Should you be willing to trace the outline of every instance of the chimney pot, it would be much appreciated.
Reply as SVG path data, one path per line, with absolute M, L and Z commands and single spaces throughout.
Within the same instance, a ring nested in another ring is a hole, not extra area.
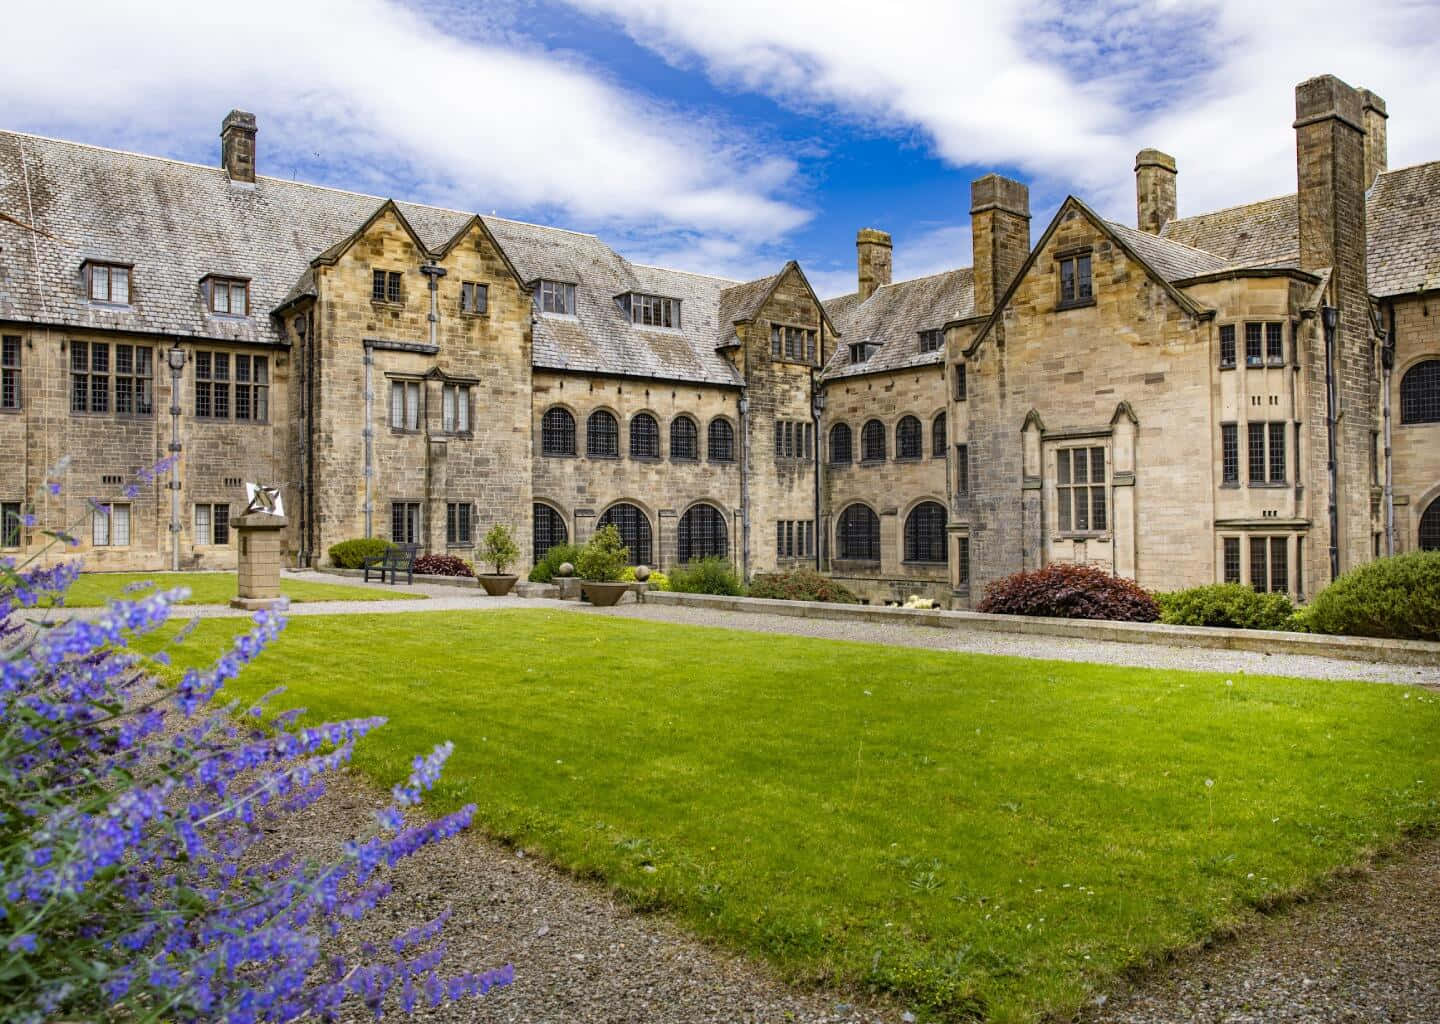
M 232 181 L 254 183 L 256 175 L 256 142 L 257 126 L 255 114 L 236 109 L 229 112 L 223 120 L 220 133 L 221 143 L 221 165 Z
M 1142 231 L 1158 235 L 1167 223 L 1175 219 L 1178 210 L 1176 185 L 1177 171 L 1175 158 L 1152 147 L 1140 151 L 1136 156 L 1134 170 L 1136 177 L 1137 203 L 1137 227 Z
M 862 302 L 869 298 L 879 287 L 890 285 L 892 278 L 892 258 L 893 248 L 891 236 L 886 232 L 871 228 L 863 228 L 858 231 L 856 241 L 858 276 L 858 291 Z

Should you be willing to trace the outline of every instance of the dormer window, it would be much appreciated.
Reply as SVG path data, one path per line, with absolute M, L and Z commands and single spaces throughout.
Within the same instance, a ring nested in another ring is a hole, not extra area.
M 574 284 L 550 280 L 540 280 L 535 293 L 536 308 L 541 312 L 574 315 L 576 308 Z
M 932 329 L 919 331 L 919 346 L 922 353 L 938 351 L 943 346 L 943 331 L 939 329 Z
M 632 323 L 640 325 L 669 328 L 677 328 L 681 327 L 680 312 L 680 300 L 653 295 L 631 292 L 620 297 L 620 307 L 628 313 Z
M 243 279 L 216 277 L 207 278 L 209 297 L 209 307 L 212 313 L 241 317 L 249 315 L 249 282 Z
M 867 362 L 872 355 L 878 350 L 879 345 L 871 342 L 857 342 L 849 345 L 849 360 L 851 364 L 857 364 Z
M 85 273 L 90 301 L 118 305 L 128 305 L 130 301 L 130 281 L 131 269 L 129 265 L 98 262 L 86 262 Z

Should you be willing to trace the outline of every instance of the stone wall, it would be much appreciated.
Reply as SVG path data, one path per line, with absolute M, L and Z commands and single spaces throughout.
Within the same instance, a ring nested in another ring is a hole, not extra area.
M 1440 295 L 1433 294 L 1408 297 L 1380 304 L 1386 328 L 1390 327 L 1389 314 L 1393 305 L 1396 352 L 1391 384 L 1393 487 L 1395 506 L 1395 550 L 1399 553 L 1417 548 L 1420 521 L 1427 508 L 1440 499 L 1440 423 L 1402 423 L 1401 386 L 1405 372 L 1424 360 L 1440 359 Z
M 721 511 L 727 523 L 729 554 L 739 554 L 740 518 L 738 388 L 570 374 L 536 370 L 529 430 L 534 438 L 533 501 L 549 505 L 561 514 L 571 543 L 584 543 L 608 508 L 619 502 L 632 503 L 644 513 L 652 531 L 653 567 L 668 569 L 676 563 L 678 521 L 695 503 L 708 503 Z M 541 444 L 544 413 L 557 406 L 569 411 L 576 423 L 576 453 L 573 457 L 545 455 Z M 616 417 L 619 429 L 619 458 L 592 457 L 587 454 L 586 433 L 588 417 L 597 410 L 606 410 Z M 630 425 L 639 413 L 650 413 L 659 424 L 660 454 L 655 460 L 630 456 Z M 721 417 L 735 429 L 735 460 L 718 462 L 710 460 L 707 441 L 710 422 Z M 678 416 L 689 416 L 697 426 L 698 459 L 675 458 L 671 448 L 671 425 Z M 524 518 L 527 547 L 530 542 L 531 512 L 527 509 Z

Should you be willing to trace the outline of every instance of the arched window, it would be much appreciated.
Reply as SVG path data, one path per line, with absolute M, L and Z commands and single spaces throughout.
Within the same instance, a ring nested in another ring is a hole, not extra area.
M 1404 375 L 1401 382 L 1401 424 L 1440 422 L 1440 360 L 1431 359 L 1415 364 Z
M 878 420 L 869 420 L 862 429 L 862 450 L 861 457 L 863 462 L 884 461 L 886 457 L 886 431 L 884 425 Z
M 843 511 L 837 524 L 837 556 L 842 559 L 873 561 L 880 561 L 880 526 L 878 517 L 870 508 L 862 504 L 852 504 Z
M 542 420 L 542 454 L 549 456 L 574 456 L 576 452 L 576 426 L 574 418 L 569 411 L 561 407 L 553 407 L 546 411 Z
M 831 464 L 848 464 L 852 462 L 852 432 L 847 423 L 836 423 L 830 431 L 830 455 L 829 460 Z
M 659 457 L 660 452 L 658 423 L 654 417 L 647 413 L 639 413 L 632 417 L 630 424 L 630 454 L 632 458 L 654 459 Z
M 904 530 L 904 561 L 911 562 L 944 564 L 947 560 L 946 525 L 946 511 L 940 503 L 927 501 L 917 505 L 906 519 Z
M 896 428 L 896 458 L 901 459 L 920 459 L 923 453 L 923 433 L 920 421 L 916 417 L 908 415 L 901 418 Z
M 715 556 L 725 557 L 728 553 L 728 530 L 724 516 L 716 507 L 706 504 L 698 504 L 689 509 L 679 520 L 677 535 L 677 559 L 680 564 L 703 558 Z
M 538 562 L 550 548 L 568 542 L 568 532 L 563 518 L 560 513 L 547 504 L 537 502 L 532 505 L 532 549 L 534 559 Z
M 644 512 L 632 504 L 622 503 L 610 507 L 600 518 L 598 526 L 616 525 L 623 542 L 629 550 L 629 565 L 652 565 L 652 532 L 650 523 Z
M 618 458 L 618 425 L 615 417 L 606 410 L 597 410 L 589 416 L 587 423 L 587 455 L 591 457 L 610 458 Z
M 947 442 L 947 424 L 946 413 L 941 412 L 934 419 L 932 423 L 932 457 L 937 458 L 944 458 L 946 454 Z
M 670 458 L 677 460 L 696 460 L 698 456 L 698 429 L 694 420 L 684 415 L 672 419 L 670 437 Z
M 1440 498 L 1436 498 L 1429 506 L 1420 519 L 1418 542 L 1420 550 L 1440 550 Z
M 711 420 L 708 429 L 708 456 L 711 462 L 731 462 L 735 461 L 734 430 L 730 422 L 723 418 L 718 417 Z

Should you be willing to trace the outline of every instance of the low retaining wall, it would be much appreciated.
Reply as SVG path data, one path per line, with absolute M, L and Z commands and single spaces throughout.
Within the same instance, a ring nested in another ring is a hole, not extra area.
M 415 574 L 414 583 L 419 584 L 447 586 L 475 590 L 481 590 L 478 580 L 474 577 L 460 577 L 425 574 Z M 533 583 L 523 579 L 518 580 L 512 592 L 514 596 L 529 598 L 542 597 L 558 597 L 558 589 L 550 584 Z M 318 573 L 359 579 L 363 579 L 364 570 L 332 567 L 325 567 L 312 570 Z
M 998 615 L 964 611 L 929 610 L 746 598 L 652 591 L 646 595 L 646 603 L 751 613 L 882 624 L 917 625 L 950 629 L 1064 637 L 1087 640 L 1300 655 L 1440 668 L 1440 643 L 1172 625 Z

